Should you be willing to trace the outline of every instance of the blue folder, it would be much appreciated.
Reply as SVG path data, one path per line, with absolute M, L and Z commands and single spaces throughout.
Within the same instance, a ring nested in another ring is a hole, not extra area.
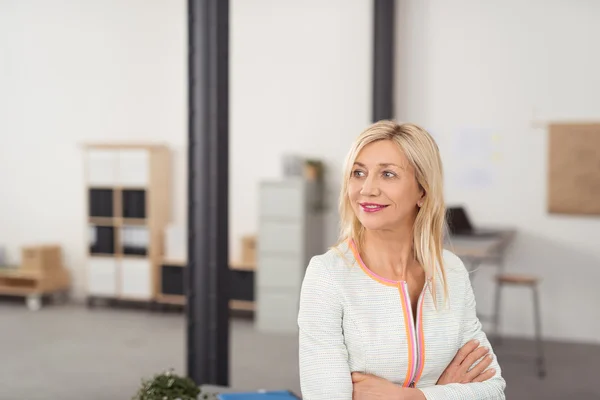
M 240 393 L 232 393 L 222 394 L 218 395 L 218 399 L 223 400 L 297 400 L 300 398 L 288 391 L 268 391 L 264 392 Z

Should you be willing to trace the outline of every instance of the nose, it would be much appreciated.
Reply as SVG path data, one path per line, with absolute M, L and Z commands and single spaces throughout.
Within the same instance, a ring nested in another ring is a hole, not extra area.
M 374 176 L 368 176 L 363 182 L 362 188 L 361 189 L 360 194 L 366 196 L 376 196 L 379 194 L 379 190 L 377 180 Z

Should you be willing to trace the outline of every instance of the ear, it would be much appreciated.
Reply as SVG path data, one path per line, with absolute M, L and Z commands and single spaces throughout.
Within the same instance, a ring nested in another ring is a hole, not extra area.
M 425 201 L 426 195 L 425 191 L 421 188 L 420 193 L 421 191 L 421 195 L 418 201 L 417 200 L 417 205 L 420 209 L 422 207 Z

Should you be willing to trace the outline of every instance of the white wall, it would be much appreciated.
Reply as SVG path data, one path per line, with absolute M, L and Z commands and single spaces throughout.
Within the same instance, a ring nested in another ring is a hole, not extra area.
M 173 207 L 173 222 L 186 226 L 186 10 L 184 1 L 110 0 L 95 2 L 15 0 L 0 2 L 0 136 L 0 181 L 4 195 L 0 199 L 0 244 L 6 247 L 11 262 L 18 261 L 20 246 L 38 242 L 57 242 L 63 244 L 66 264 L 73 272 L 76 295 L 83 295 L 83 271 L 86 248 L 86 214 L 81 143 L 91 141 L 155 141 L 169 143 L 175 152 Z M 328 165 L 329 200 L 333 207 L 327 237 L 333 241 L 337 233 L 336 204 L 340 167 L 351 141 L 370 122 L 371 96 L 371 0 L 344 1 L 240 0 L 231 2 L 230 117 L 230 223 L 231 257 L 239 257 L 239 236 L 257 231 L 257 185 L 260 180 L 281 176 L 281 154 L 293 152 L 323 159 Z
M 547 131 L 532 126 L 532 120 L 600 120 L 600 56 L 596 50 L 600 29 L 597 19 L 600 14 L 600 3 L 592 1 L 536 0 L 523 1 L 431 0 L 399 0 L 399 7 L 397 107 L 397 118 L 419 122 L 432 130 L 440 143 L 447 172 L 446 189 L 448 203 L 465 203 L 477 223 L 511 225 L 519 228 L 519 235 L 508 261 L 507 270 L 538 274 L 543 278 L 541 295 L 545 335 L 549 338 L 600 343 L 600 292 L 597 288 L 600 273 L 599 218 L 549 215 L 546 211 L 546 181 Z M 531 336 L 533 329 L 528 292 L 519 289 L 505 291 L 504 325 L 507 335 Z M 490 277 L 493 270 L 485 268 L 474 282 L 481 311 L 488 312 L 492 305 Z M 481 140 L 479 144 L 461 145 L 461 140 L 475 135 Z M 479 171 L 478 178 L 464 179 L 467 171 Z
M 173 148 L 175 161 L 174 166 L 173 221 L 185 225 L 187 108 L 186 33 L 186 10 L 184 0 L 111 0 L 76 2 L 64 0 L 9 0 L 0 2 L 0 162 L 0 245 L 6 246 L 10 261 L 18 261 L 21 246 L 39 242 L 61 243 L 64 249 L 66 264 L 73 272 L 76 295 L 82 295 L 84 262 L 87 242 L 86 215 L 82 153 L 79 144 L 91 141 L 136 141 L 166 143 Z
M 240 256 L 240 236 L 257 233 L 258 187 L 260 180 L 282 177 L 282 154 L 295 153 L 323 159 L 328 166 L 327 179 L 330 188 L 327 197 L 332 207 L 326 236 L 331 244 L 337 237 L 337 198 L 342 162 L 352 141 L 370 122 L 371 94 L 372 0 L 235 0 L 230 3 L 231 22 L 230 95 L 230 232 L 231 255 L 234 259 Z

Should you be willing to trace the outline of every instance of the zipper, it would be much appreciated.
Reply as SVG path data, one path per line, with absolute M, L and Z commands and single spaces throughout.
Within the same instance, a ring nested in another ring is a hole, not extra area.
M 421 358 L 422 358 L 421 339 L 421 333 L 419 328 L 422 324 L 421 318 L 422 318 L 421 312 L 423 297 L 427 284 L 426 283 L 419 297 L 417 305 L 417 314 L 415 319 L 412 309 L 407 283 L 404 281 L 401 283 L 402 287 L 401 294 L 403 298 L 402 300 L 404 305 L 407 316 L 407 323 L 409 327 L 408 342 L 409 340 L 409 351 L 413 352 L 413 359 L 412 366 L 409 365 L 410 370 L 408 375 L 409 377 L 407 387 L 414 388 L 419 377 L 418 375 L 422 365 Z

